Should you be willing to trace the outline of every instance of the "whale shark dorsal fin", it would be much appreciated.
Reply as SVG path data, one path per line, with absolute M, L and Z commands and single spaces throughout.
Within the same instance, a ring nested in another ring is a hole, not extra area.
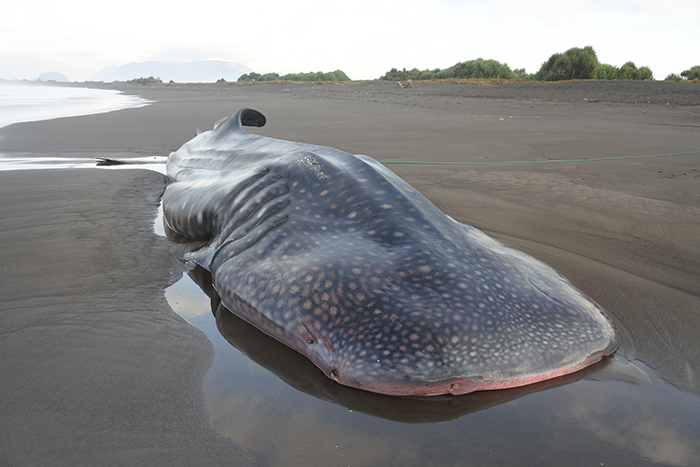
M 266 117 L 260 112 L 256 110 L 248 108 L 243 108 L 237 112 L 240 122 L 244 126 L 261 127 L 266 124 Z
M 248 108 L 242 108 L 233 115 L 218 121 L 214 126 L 214 132 L 226 133 L 235 131 L 244 132 L 243 126 L 260 127 L 264 126 L 266 123 L 266 117 L 260 112 L 256 110 Z

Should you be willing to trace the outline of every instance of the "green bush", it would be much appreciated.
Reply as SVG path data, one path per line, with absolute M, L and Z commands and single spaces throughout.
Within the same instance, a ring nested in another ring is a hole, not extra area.
M 597 56 L 592 46 L 587 46 L 583 48 L 572 48 L 563 53 L 556 53 L 551 56 L 548 61 L 544 62 L 539 70 L 534 76 L 536 80 L 545 81 L 554 81 L 578 79 L 590 79 L 593 75 L 594 70 L 599 66 Z
M 392 69 L 379 79 L 385 80 L 404 81 L 411 79 L 414 80 L 424 80 L 435 79 L 440 70 L 439 69 L 431 70 L 426 69 L 422 71 L 417 68 L 407 70 L 404 68 L 400 71 L 393 67 Z
M 653 80 L 653 74 L 652 70 L 648 67 L 647 66 L 643 66 L 638 69 L 639 73 L 638 76 L 640 77 L 637 79 L 648 80 Z
M 669 74 L 665 79 L 665 81 L 674 81 L 678 82 L 679 81 L 683 81 L 683 78 L 677 74 L 673 73 L 671 74 Z
M 521 69 L 517 69 L 513 70 L 514 78 L 517 79 L 521 79 L 525 80 L 534 78 L 533 77 L 533 75 L 526 72 L 525 68 L 519 68 Z
M 619 79 L 620 72 L 619 68 L 612 65 L 606 64 L 600 64 L 593 72 L 592 78 L 596 80 L 610 80 Z
M 249 73 L 247 73 L 240 76 L 237 81 L 239 82 L 250 81 L 256 81 L 262 76 L 258 73 L 252 72 Z
M 395 81 L 406 80 L 409 78 L 406 78 L 407 72 L 405 68 L 400 71 L 396 68 L 392 68 L 378 79 L 383 80 L 388 80 Z
M 517 77 L 507 64 L 501 63 L 495 60 L 486 60 L 479 58 L 477 59 L 457 63 L 451 67 L 445 69 L 421 70 L 414 68 L 410 70 L 393 68 L 378 79 L 382 80 L 405 81 L 410 79 L 415 80 L 446 79 L 456 78 L 459 79 L 483 79 L 502 78 L 507 79 Z M 526 74 L 523 68 L 521 73 Z
M 150 76 L 147 78 L 142 77 L 126 81 L 127 83 L 142 84 L 142 85 L 149 84 L 159 84 L 163 81 L 159 78 L 155 78 L 152 76 Z
M 458 63 L 446 69 L 422 70 L 415 68 L 409 70 L 392 68 L 378 79 L 383 80 L 404 81 L 411 80 L 448 79 L 454 78 L 461 79 L 491 79 L 495 78 L 512 79 L 532 79 L 542 81 L 553 81 L 579 79 L 618 80 L 653 80 L 652 70 L 646 66 L 638 67 L 630 61 L 619 67 L 608 64 L 600 64 L 595 51 L 591 45 L 583 48 L 572 48 L 562 53 L 555 53 L 543 64 L 538 72 L 533 74 L 528 74 L 524 68 L 512 70 L 507 64 L 492 60 L 477 59 Z M 700 79 L 700 66 L 696 66 L 680 74 L 689 79 Z
M 507 79 L 515 77 L 512 71 L 507 65 L 494 60 L 486 60 L 480 58 L 464 62 L 459 62 L 452 67 L 454 78 L 468 79 L 472 78 L 479 79 L 483 79 L 502 78 Z
M 689 80 L 695 80 L 700 79 L 700 64 L 699 66 L 695 66 L 691 68 L 682 72 L 681 71 L 681 76 L 684 77 Z
M 351 79 L 341 70 L 329 72 L 292 73 L 281 76 L 277 73 L 267 73 L 262 75 L 254 72 L 242 75 L 238 79 L 239 82 L 248 81 L 273 81 L 277 80 L 298 81 L 348 81 Z
M 619 79 L 636 80 L 645 80 L 652 79 L 652 74 L 651 70 L 647 67 L 643 67 L 637 68 L 633 62 L 629 61 L 622 65 L 619 70 Z
M 624 64 L 619 68 L 608 64 L 601 64 L 594 70 L 592 78 L 600 80 L 649 80 L 654 78 L 652 72 L 648 67 L 644 66 L 637 68 L 633 62 L 629 61 Z
M 351 79 L 341 70 L 324 73 L 324 72 L 293 73 L 284 75 L 279 79 L 294 81 L 348 81 Z

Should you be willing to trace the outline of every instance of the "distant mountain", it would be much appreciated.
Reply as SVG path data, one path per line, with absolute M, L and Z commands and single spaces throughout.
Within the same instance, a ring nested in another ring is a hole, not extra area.
M 222 78 L 228 81 L 235 81 L 243 74 L 253 71 L 243 63 L 209 60 L 189 62 L 174 62 L 152 61 L 139 63 L 132 62 L 120 67 L 108 67 L 100 71 L 93 79 L 97 81 L 109 82 L 116 81 L 125 81 L 142 77 L 146 78 L 152 76 L 166 82 L 173 81 L 179 83 L 204 82 L 215 82 Z
M 43 81 L 69 82 L 69 79 L 64 75 L 58 72 L 51 71 L 53 72 L 47 72 L 39 75 L 38 80 Z
M 110 66 L 105 68 L 104 68 L 93 77 L 94 82 L 95 81 L 110 82 L 109 77 L 112 73 L 116 71 L 119 67 L 115 66 Z

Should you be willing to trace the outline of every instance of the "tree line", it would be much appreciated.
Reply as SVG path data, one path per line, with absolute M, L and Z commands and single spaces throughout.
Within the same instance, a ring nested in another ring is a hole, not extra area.
M 683 79 L 690 80 L 700 80 L 700 64 L 699 66 L 695 66 L 691 68 L 680 73 L 680 75 L 672 73 L 666 77 L 666 80 L 673 81 L 682 81 Z
M 608 64 L 600 63 L 592 46 L 581 48 L 574 47 L 562 53 L 555 53 L 534 73 L 528 74 L 524 68 L 512 70 L 507 64 L 492 60 L 479 59 L 460 62 L 446 69 L 421 70 L 414 68 L 410 70 L 393 68 L 378 79 L 396 81 L 445 79 L 511 79 L 549 81 L 592 79 L 597 80 L 653 80 L 652 70 L 646 66 L 637 67 L 631 60 L 619 67 Z M 258 81 L 351 81 L 341 69 L 329 72 L 290 73 L 283 75 L 274 72 L 263 74 L 252 72 L 241 75 L 237 82 Z M 664 79 L 671 81 L 700 80 L 700 64 L 678 74 L 670 74 Z M 150 76 L 129 80 L 128 83 L 143 84 L 163 83 L 161 79 Z M 223 78 L 216 83 L 226 83 Z
M 414 68 L 410 70 L 393 68 L 378 79 L 382 80 L 392 80 L 396 81 L 442 79 L 515 79 L 545 81 L 578 80 L 585 79 L 608 80 L 653 80 L 652 70 L 646 66 L 637 67 L 632 61 L 627 62 L 620 67 L 608 64 L 600 64 L 593 46 L 587 46 L 582 48 L 574 47 L 562 53 L 555 53 L 545 62 L 541 66 L 537 72 L 529 74 L 523 69 L 512 70 L 507 64 L 492 60 L 485 60 L 481 58 L 458 63 L 446 69 L 421 70 Z M 700 66 L 696 66 L 677 75 L 672 74 L 665 78 L 673 81 L 700 79 Z
M 247 73 L 240 76 L 237 81 L 239 82 L 252 81 L 275 81 L 279 80 L 292 81 L 350 81 L 350 78 L 341 70 L 336 70 L 331 72 L 324 72 L 292 73 L 286 74 L 281 76 L 277 73 L 272 72 L 272 73 L 261 74 L 254 72 Z

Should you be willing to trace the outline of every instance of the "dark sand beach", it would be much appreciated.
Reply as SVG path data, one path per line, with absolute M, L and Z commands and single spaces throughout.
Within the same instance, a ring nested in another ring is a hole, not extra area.
M 346 84 L 95 85 L 149 98 L 153 105 L 102 114 L 17 124 L 0 129 L 0 154 L 22 157 L 119 157 L 163 156 L 241 107 L 252 107 L 266 114 L 269 123 L 255 132 L 277 138 L 330 146 L 381 160 L 448 214 L 554 267 L 606 310 L 620 333 L 620 347 L 614 359 L 585 372 L 538 387 L 469 395 L 433 402 L 402 400 L 348 390 L 322 378 L 295 354 L 227 318 L 218 322 L 224 336 L 219 343 L 190 323 L 217 329 L 211 312 L 189 322 L 171 309 L 164 294 L 187 270 L 179 260 L 185 247 L 154 233 L 153 225 L 166 178 L 147 170 L 83 169 L 0 171 L 0 376 L 0 465 L 316 465 L 320 466 L 425 465 L 698 465 L 700 447 L 700 84 L 616 81 L 485 85 L 418 83 L 404 90 L 389 81 Z M 235 352 L 235 368 L 220 355 Z

